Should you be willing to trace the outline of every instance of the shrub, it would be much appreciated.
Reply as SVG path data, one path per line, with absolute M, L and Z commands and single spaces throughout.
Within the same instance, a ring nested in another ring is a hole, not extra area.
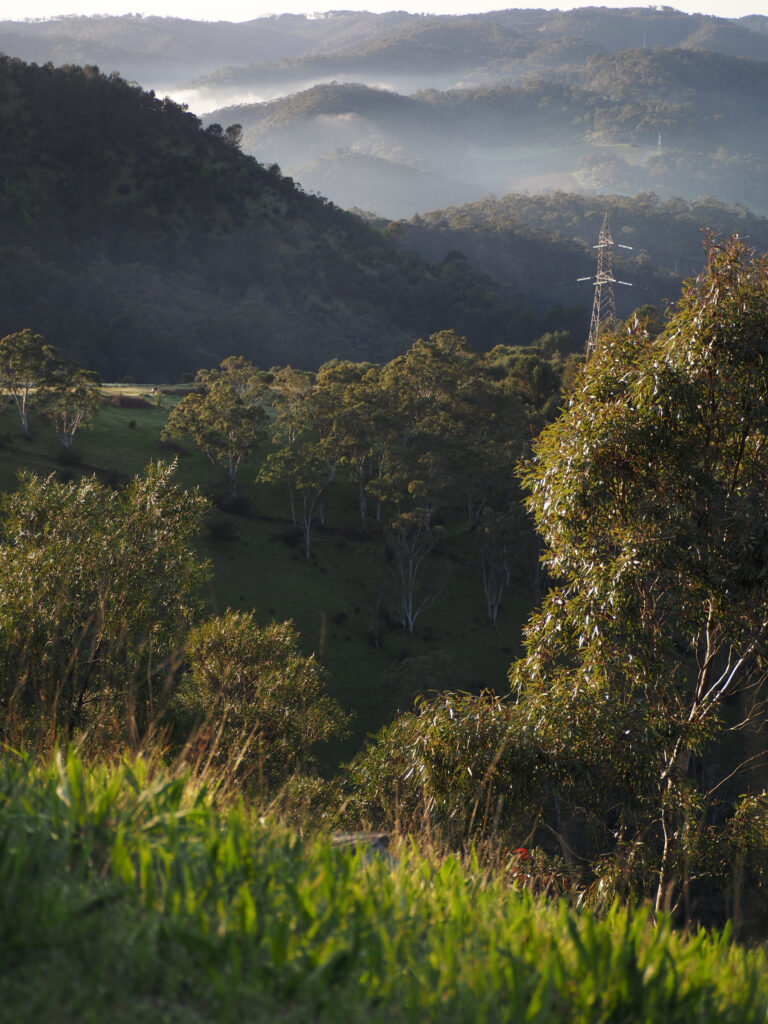
M 348 765 L 344 788 L 347 799 L 343 823 L 353 827 L 385 828 L 437 834 L 448 847 L 462 848 L 473 842 L 504 837 L 516 845 L 530 832 L 536 813 L 539 768 L 535 754 L 518 725 L 515 706 L 509 701 L 487 692 L 479 696 L 463 693 L 446 693 L 432 699 L 419 699 L 415 713 L 402 714 L 374 737 L 365 749 Z
M 324 674 L 313 655 L 305 656 L 299 649 L 299 637 L 292 622 L 285 622 L 259 626 L 251 614 L 229 610 L 224 616 L 211 618 L 191 631 L 187 642 L 188 682 L 184 690 L 184 700 L 214 725 L 211 744 L 219 744 L 214 754 L 218 760 L 229 759 L 248 747 L 249 753 L 243 760 L 242 775 L 262 773 L 270 779 L 282 778 L 312 763 L 311 749 L 315 743 L 346 734 L 349 719 L 338 703 L 327 695 Z
M 154 715 L 172 657 L 199 609 L 199 589 L 209 573 L 193 545 L 206 504 L 199 493 L 181 491 L 172 484 L 174 466 L 156 463 L 124 489 L 117 492 L 89 477 L 68 484 L 22 472 L 18 491 L 4 498 L 0 552 L 0 726 L 12 741 L 14 727 L 51 739 L 63 728 L 69 736 L 82 727 L 94 724 L 107 707 L 106 719 L 117 715 L 134 743 Z

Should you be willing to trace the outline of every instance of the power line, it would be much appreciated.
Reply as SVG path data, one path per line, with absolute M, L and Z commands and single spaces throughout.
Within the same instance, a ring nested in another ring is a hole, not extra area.
M 610 228 L 608 211 L 606 210 L 596 246 L 598 253 L 596 273 L 594 280 L 595 289 L 589 334 L 586 346 L 586 355 L 588 359 L 596 349 L 601 324 L 606 320 L 615 318 L 615 305 L 613 284 L 632 286 L 630 282 L 617 280 L 613 275 L 613 248 L 631 249 L 633 247 L 614 243 Z M 580 281 L 593 280 L 589 277 L 576 279 Z

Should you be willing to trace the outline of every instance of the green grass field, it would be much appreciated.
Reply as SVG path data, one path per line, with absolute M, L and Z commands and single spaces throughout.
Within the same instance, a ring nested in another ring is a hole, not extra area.
M 313 542 L 313 558 L 308 562 L 291 534 L 286 497 L 275 489 L 254 483 L 258 466 L 255 460 L 241 467 L 237 485 L 248 506 L 244 516 L 213 509 L 208 534 L 202 538 L 201 553 L 212 561 L 214 572 L 208 597 L 211 612 L 221 613 L 228 607 L 253 610 L 259 621 L 294 619 L 308 653 L 314 651 L 327 670 L 329 691 L 355 716 L 351 737 L 319 753 L 322 763 L 330 769 L 359 749 L 364 738 L 400 710 L 410 708 L 417 693 L 437 689 L 506 689 L 506 668 L 519 649 L 521 626 L 532 604 L 528 574 L 509 589 L 501 609 L 497 632 L 487 625 L 482 590 L 463 525 L 450 525 L 434 566 L 445 586 L 434 605 L 419 618 L 415 637 L 397 628 L 382 628 L 378 648 L 372 641 L 377 589 L 388 580 L 382 540 L 374 534 L 363 542 L 348 530 L 358 524 L 353 488 L 339 483 L 329 493 L 325 509 L 326 528 L 319 530 Z M 36 423 L 32 440 L 22 439 L 10 409 L 3 418 L 0 454 L 0 489 L 13 488 L 19 466 L 27 466 L 39 474 L 76 475 L 93 472 L 118 485 L 143 469 L 151 459 L 175 457 L 159 438 L 174 398 L 160 396 L 160 405 L 122 409 L 106 403 L 91 427 L 77 435 L 73 449 L 76 461 L 61 462 L 61 447 L 47 424 Z M 223 473 L 190 446 L 179 454 L 179 481 L 184 487 L 198 486 L 211 497 L 222 491 Z M 152 404 L 158 400 L 147 386 L 111 386 L 107 392 L 143 397 Z
M 745 951 L 722 936 L 702 932 L 691 938 L 672 931 L 666 918 L 652 924 L 647 909 L 612 909 L 600 916 L 534 900 L 526 891 L 508 887 L 453 857 L 437 860 L 405 847 L 393 860 L 333 848 L 327 839 L 305 840 L 240 805 L 217 809 L 209 793 L 182 778 L 151 772 L 142 762 L 91 769 L 74 754 L 37 765 L 6 753 L 0 769 L 0 1022 L 54 1021 L 58 1024 L 244 1022 L 449 1022 L 459 1024 L 759 1024 L 768 1014 L 768 966 L 764 950 Z

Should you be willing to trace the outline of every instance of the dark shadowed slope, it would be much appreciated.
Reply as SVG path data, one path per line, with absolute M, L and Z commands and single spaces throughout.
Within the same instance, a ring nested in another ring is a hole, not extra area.
M 614 195 L 589 196 L 558 192 L 546 195 L 512 195 L 434 211 L 387 226 L 406 245 L 434 262 L 459 251 L 474 265 L 502 284 L 525 292 L 540 309 L 556 302 L 566 306 L 592 300 L 591 281 L 578 282 L 577 278 L 594 274 L 596 259 L 594 247 L 606 209 L 609 213 L 614 242 L 632 248 L 615 250 L 615 277 L 632 282 L 632 287 L 615 287 L 617 314 L 625 317 L 635 308 L 650 303 L 662 308 L 678 294 L 683 278 L 700 272 L 704 241 L 708 230 L 720 238 L 738 234 L 759 251 L 768 249 L 768 220 L 741 208 L 731 207 L 712 199 L 689 205 L 679 198 L 662 201 L 653 192 L 631 198 Z
M 213 127 L 204 132 L 193 115 L 113 76 L 107 79 L 95 69 L 36 67 L 3 58 L 0 69 L 0 336 L 28 326 L 42 333 L 67 354 L 107 375 L 175 375 L 214 363 L 230 352 L 241 352 L 260 364 L 285 363 L 316 365 L 334 356 L 386 359 L 422 334 L 471 322 L 480 348 L 515 338 L 526 315 L 522 305 L 502 296 L 469 269 L 459 279 L 403 250 L 387 236 L 316 196 L 305 194 L 275 166 L 266 168 L 237 150 L 235 134 Z

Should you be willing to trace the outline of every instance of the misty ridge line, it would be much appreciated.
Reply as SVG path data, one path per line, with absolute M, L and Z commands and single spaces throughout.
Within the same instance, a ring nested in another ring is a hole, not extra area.
M 238 25 L 155 18 L 73 18 L 35 24 L 0 22 L 0 49 L 23 59 L 114 67 L 201 115 L 206 129 L 241 124 L 241 150 L 300 184 L 304 192 L 357 212 L 428 260 L 444 261 L 454 249 L 466 254 L 497 282 L 528 294 L 539 315 L 547 310 L 539 281 L 520 264 L 519 249 L 526 232 L 545 232 L 540 244 L 560 246 L 555 262 L 565 267 L 548 286 L 565 307 L 585 302 L 572 280 L 583 275 L 606 197 L 657 195 L 657 206 L 642 202 L 625 211 L 624 242 L 635 244 L 637 295 L 656 303 L 675 291 L 680 275 L 700 258 L 700 241 L 688 238 L 669 259 L 656 239 L 636 246 L 643 219 L 656 223 L 657 209 L 699 225 L 704 215 L 728 225 L 738 222 L 740 208 L 768 214 L 768 156 L 766 115 L 753 99 L 768 89 L 768 18 L 720 19 L 664 10 L 505 11 L 469 16 L 372 15 L 345 11 L 317 19 L 283 15 Z M 594 199 L 595 212 L 577 227 L 570 205 L 557 199 L 560 193 Z M 541 193 L 552 198 L 549 220 L 538 221 L 523 197 Z M 487 197 L 510 197 L 510 217 Z M 572 267 L 569 246 L 575 246 L 581 265 Z M 722 214 L 706 198 L 715 196 L 723 206 Z M 756 237 L 763 231 L 754 217 L 750 222 Z

